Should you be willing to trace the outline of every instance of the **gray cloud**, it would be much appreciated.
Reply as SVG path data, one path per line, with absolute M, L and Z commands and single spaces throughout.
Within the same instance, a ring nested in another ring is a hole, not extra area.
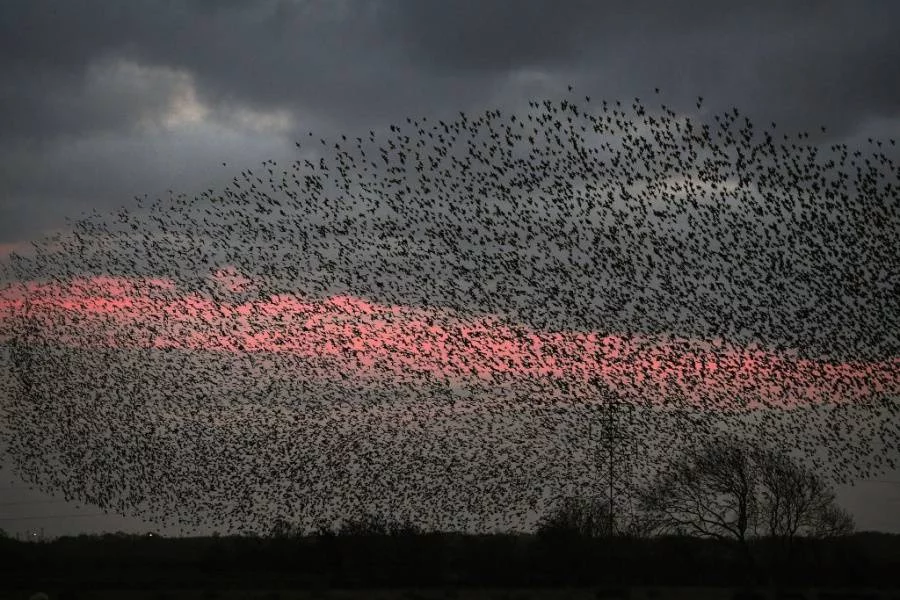
M 843 129 L 854 127 L 865 114 L 895 115 L 900 104 L 900 90 L 892 71 L 900 58 L 894 25 L 900 13 L 896 5 L 885 3 L 762 2 L 742 5 L 696 2 L 687 5 L 662 2 L 584 2 L 514 1 L 413 2 L 393 1 L 393 29 L 406 44 L 407 50 L 424 72 L 452 72 L 464 75 L 481 72 L 497 74 L 520 66 L 575 71 L 596 95 L 632 97 L 659 86 L 685 103 L 703 94 L 715 105 L 738 104 L 741 108 L 802 125 L 824 123 Z
M 39 137 L 120 128 L 165 97 L 165 89 L 102 90 L 84 88 L 93 63 L 114 56 L 191 73 L 204 99 L 214 104 L 234 102 L 261 109 L 300 107 L 344 124 L 397 116 L 399 110 L 417 107 L 419 112 L 484 100 L 484 81 L 524 68 L 567 73 L 596 95 L 632 97 L 658 86 L 685 102 L 705 93 L 711 102 L 800 118 L 804 114 L 851 127 L 864 114 L 893 115 L 900 103 L 900 90 L 892 69 L 900 56 L 892 25 L 900 15 L 900 8 L 891 3 L 759 3 L 737 7 L 702 1 L 686 7 L 663 2 L 650 3 L 528 0 L 461 1 L 457 2 L 388 0 L 352 4 L 290 0 L 218 3 L 192 2 L 112 4 L 96 0 L 76 3 L 40 2 L 5 2 L 2 70 L 8 89 L 3 102 L 6 115 L 15 115 L 5 135 Z
M 696 96 L 706 98 L 700 118 L 711 122 L 711 112 L 736 106 L 762 128 L 776 120 L 780 130 L 809 129 L 815 141 L 863 143 L 867 136 L 900 137 L 900 44 L 895 40 L 900 4 L 892 2 L 690 2 L 597 2 L 590 0 L 343 0 L 208 0 L 159 2 L 155 0 L 5 0 L 0 11 L 0 244 L 27 239 L 91 208 L 105 211 L 130 202 L 134 195 L 162 196 L 167 189 L 194 194 L 211 187 L 220 190 L 237 172 L 274 158 L 283 169 L 288 161 L 320 153 L 319 137 L 362 136 L 412 115 L 450 115 L 493 108 L 524 109 L 528 98 L 558 95 L 568 82 L 597 99 L 640 98 L 651 107 L 657 105 L 654 86 L 665 92 L 658 98 L 678 111 L 694 113 Z M 849 327 L 836 292 L 813 298 L 799 288 L 793 293 L 823 314 L 817 332 L 801 332 L 805 340 L 836 340 L 893 353 L 897 348 L 887 292 L 880 299 L 888 309 L 860 314 Z M 545 277 L 532 296 L 546 301 L 524 317 L 546 317 L 559 302 L 555 278 Z M 400 276 L 386 265 L 378 279 L 401 286 L 393 294 L 412 302 L 422 290 L 420 282 Z M 453 304 L 471 292 L 451 286 L 427 298 Z M 314 148 L 296 153 L 292 140 L 307 140 L 307 131 L 315 131 Z M 445 281 L 465 281 L 446 260 L 440 273 Z M 351 246 L 358 268 L 373 244 Z M 628 325 L 633 316 L 623 309 L 609 325 Z M 430 266 L 425 258 L 411 262 L 415 278 Z M 642 298 L 624 275 L 617 288 Z M 769 257 L 763 253 L 744 265 L 748 273 Z M 686 295 L 676 290 L 668 303 L 674 308 Z M 683 312 L 683 322 L 696 323 L 696 317 Z M 516 284 L 514 271 L 500 282 Z M 820 123 L 828 127 L 827 136 L 817 133 Z
M 209 187 L 211 167 L 229 159 L 238 169 L 275 156 L 223 150 L 216 135 L 178 134 L 148 139 L 149 125 L 165 122 L 188 94 L 225 128 L 234 127 L 234 111 L 292 115 L 289 126 L 254 134 L 269 141 L 256 149 L 281 147 L 311 130 L 321 135 L 381 128 L 408 115 L 453 115 L 456 111 L 521 105 L 523 96 L 573 83 L 594 97 L 651 100 L 653 87 L 662 87 L 667 104 L 688 112 L 701 94 L 712 111 L 736 106 L 761 123 L 775 120 L 784 129 L 829 127 L 827 142 L 847 136 L 876 119 L 895 121 L 900 107 L 900 84 L 894 73 L 900 54 L 894 30 L 900 11 L 896 3 L 768 2 L 738 6 L 704 1 L 691 4 L 530 0 L 442 1 L 374 0 L 356 3 L 309 0 L 132 2 L 15 0 L 0 5 L 0 111 L 6 116 L 0 135 L 0 153 L 20 164 L 2 177 L 5 217 L 0 242 L 30 236 L 83 206 L 110 207 L 178 185 L 189 192 Z M 158 156 L 176 153 L 186 135 L 196 140 L 188 174 L 159 168 Z M 111 148 L 104 157 L 71 159 L 83 143 Z M 545 78 L 524 86 L 519 78 L 530 73 Z

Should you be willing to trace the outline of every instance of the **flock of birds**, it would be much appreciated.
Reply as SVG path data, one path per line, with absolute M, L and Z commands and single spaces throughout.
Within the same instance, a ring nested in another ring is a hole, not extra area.
M 297 143 L 302 158 L 278 173 L 274 160 L 242 172 L 222 191 L 139 203 L 114 214 L 86 216 L 9 261 L 3 328 L 13 380 L 1 429 L 19 472 L 32 483 L 83 503 L 179 526 L 262 531 L 278 517 L 307 527 L 373 511 L 443 530 L 526 528 L 561 496 L 605 493 L 610 476 L 622 496 L 675 449 L 712 437 L 741 437 L 801 454 L 834 482 L 847 482 L 893 469 L 898 445 L 900 225 L 895 141 L 869 140 L 869 150 L 812 143 L 808 132 L 792 137 L 758 129 L 735 108 L 702 124 L 665 106 L 651 112 L 635 97 L 630 114 L 620 103 L 578 98 L 572 89 L 563 99 L 530 102 L 527 114 L 492 111 L 445 120 L 407 118 L 385 134 L 328 141 L 312 137 Z

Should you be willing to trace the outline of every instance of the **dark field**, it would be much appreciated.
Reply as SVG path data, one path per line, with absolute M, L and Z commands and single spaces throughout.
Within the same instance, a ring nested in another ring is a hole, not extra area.
M 812 588 L 749 592 L 734 588 L 688 587 L 673 588 L 657 587 L 636 587 L 628 589 L 576 588 L 541 589 L 505 589 L 501 588 L 409 590 L 307 590 L 303 591 L 243 590 L 222 591 L 198 590 L 139 591 L 129 590 L 110 590 L 81 593 L 77 595 L 48 593 L 51 600 L 66 598 L 78 598 L 83 600 L 312 600 L 558 600 L 755 600 L 900 600 L 900 589 L 891 590 L 859 589 L 828 590 Z M 0 600 L 27 600 L 32 592 L 0 592 Z
M 31 543 L 0 539 L 0 600 L 27 599 L 38 590 L 48 593 L 51 599 L 237 600 L 350 599 L 581 599 L 667 599 L 900 600 L 900 588 L 897 584 L 900 536 L 866 532 L 835 539 L 804 542 L 789 564 L 763 570 L 753 579 L 730 546 L 694 538 L 671 536 L 649 540 L 517 535 L 468 536 L 455 534 L 361 535 L 328 535 L 288 538 L 237 537 L 171 538 L 120 535 L 88 536 Z M 760 562 L 766 557 L 765 546 L 750 545 Z

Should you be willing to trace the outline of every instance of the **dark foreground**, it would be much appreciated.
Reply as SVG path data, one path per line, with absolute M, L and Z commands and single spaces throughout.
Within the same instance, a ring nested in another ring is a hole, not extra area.
M 43 589 L 50 599 L 111 600 L 115 599 L 130 600 L 598 600 L 812 600 L 900 600 L 900 590 L 852 589 L 763 589 L 752 591 L 734 588 L 688 587 L 674 588 L 657 587 L 613 588 L 547 588 L 543 589 L 487 588 L 440 589 L 352 590 L 158 590 L 151 591 L 121 590 L 87 591 L 78 592 Z M 0 600 L 28 600 L 33 591 L 0 592 Z
M 29 543 L 0 538 L 0 598 L 26 598 L 36 590 L 51 593 L 51 598 L 238 599 L 349 598 L 482 598 L 486 599 L 599 598 L 657 599 L 680 598 L 767 598 L 831 600 L 900 600 L 900 535 L 867 533 L 822 540 L 800 539 L 790 551 L 755 542 L 748 550 L 732 544 L 688 537 L 620 538 L 585 538 L 576 536 L 490 535 L 472 536 L 440 532 L 392 535 L 323 535 L 303 537 L 247 537 L 168 538 L 119 534 L 62 538 L 49 542 Z M 769 590 L 769 595 L 741 596 L 741 590 Z

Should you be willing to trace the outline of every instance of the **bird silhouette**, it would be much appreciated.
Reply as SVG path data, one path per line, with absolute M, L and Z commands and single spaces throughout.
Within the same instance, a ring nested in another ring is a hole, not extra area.
M 528 113 L 459 111 L 457 120 L 409 117 L 382 133 L 321 142 L 284 170 L 271 160 L 241 172 L 223 189 L 138 203 L 109 215 L 89 214 L 9 261 L 5 305 L 14 308 L 0 323 L 10 348 L 12 400 L 2 426 L 11 456 L 27 482 L 102 508 L 180 526 L 259 531 L 276 513 L 307 526 L 372 510 L 434 529 L 485 530 L 523 522 L 556 497 L 594 488 L 607 476 L 623 495 L 675 448 L 723 434 L 776 443 L 802 453 L 840 483 L 890 468 L 883 454 L 898 446 L 898 188 L 896 163 L 881 151 L 811 143 L 807 133 L 781 144 L 734 109 L 699 120 L 664 106 L 650 110 L 635 97 L 629 114 L 618 100 L 583 107 L 570 98 L 531 100 Z M 610 469 L 598 469 L 598 452 L 608 452 Z

